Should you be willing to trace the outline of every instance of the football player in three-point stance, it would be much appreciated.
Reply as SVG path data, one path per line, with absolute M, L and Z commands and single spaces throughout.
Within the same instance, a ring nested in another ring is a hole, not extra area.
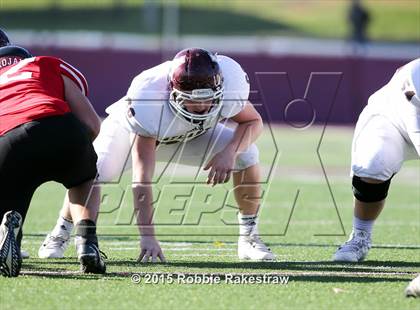
M 420 159 L 420 59 L 416 59 L 397 70 L 389 83 L 372 95 L 360 116 L 356 126 L 352 148 L 352 164 L 351 169 L 353 177 L 352 183 L 355 200 L 354 207 L 353 230 L 349 239 L 335 252 L 333 261 L 356 262 L 363 261 L 371 246 L 371 238 L 372 228 L 375 220 L 383 209 L 392 177 L 399 171 L 404 161 L 411 159 Z
M 178 158 L 177 163 L 201 167 L 209 171 L 207 182 L 214 185 L 228 182 L 232 174 L 236 201 L 239 207 L 240 236 L 238 242 L 238 255 L 240 259 L 265 260 L 274 260 L 275 256 L 259 237 L 257 226 L 257 215 L 260 204 L 260 169 L 258 163 L 258 149 L 253 143 L 261 133 L 263 125 L 259 114 L 248 100 L 250 86 L 246 74 L 238 63 L 226 56 L 218 56 L 200 48 L 188 48 L 178 53 L 173 59 L 143 72 L 134 78 L 126 96 L 106 109 L 108 116 L 102 124 L 100 133 L 94 143 L 95 149 L 98 155 L 98 182 L 109 182 L 118 178 L 124 170 L 132 166 L 132 188 L 137 219 L 141 237 L 141 250 L 139 259 L 143 262 L 165 260 L 154 230 L 153 221 L 152 190 L 151 186 L 156 162 L 171 162 L 172 158 Z M 55 227 L 45 240 L 38 253 L 41 258 L 55 258 L 62 257 L 70 236 L 72 226 L 71 219 L 66 202 Z M 92 191 L 91 204 L 99 208 L 99 186 Z M 231 129 L 219 121 L 229 119 L 237 123 L 236 129 Z M 127 161 L 131 151 L 131 160 Z
M 105 265 L 100 255 L 95 227 L 96 211 L 85 206 L 91 186 L 96 175 L 96 157 L 92 142 L 99 132 L 100 120 L 87 98 L 87 82 L 81 73 L 69 64 L 57 58 L 44 56 L 33 57 L 26 49 L 10 44 L 7 35 L 0 29 L 0 217 L 2 221 L 0 227 L 0 273 L 6 276 L 14 277 L 19 275 L 21 266 L 21 255 L 20 244 L 22 233 L 21 229 L 34 192 L 42 184 L 48 181 L 56 181 L 68 188 L 69 200 L 69 209 L 76 224 L 76 248 L 82 271 L 96 273 L 105 273 Z

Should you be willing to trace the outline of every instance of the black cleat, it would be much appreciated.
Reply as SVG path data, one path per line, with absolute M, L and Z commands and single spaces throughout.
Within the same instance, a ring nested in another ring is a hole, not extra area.
M 103 274 L 106 272 L 106 266 L 103 257 L 106 258 L 105 254 L 99 250 L 97 243 L 94 242 L 80 236 L 76 236 L 75 241 L 76 249 L 81 267 L 81 271 L 84 273 L 88 273 Z
M 16 211 L 9 211 L 4 214 L 2 222 L 0 226 L 0 271 L 3 276 L 10 277 L 17 277 L 20 272 L 22 261 L 21 252 L 18 245 L 16 238 L 21 228 L 22 222 L 22 218 L 20 214 Z

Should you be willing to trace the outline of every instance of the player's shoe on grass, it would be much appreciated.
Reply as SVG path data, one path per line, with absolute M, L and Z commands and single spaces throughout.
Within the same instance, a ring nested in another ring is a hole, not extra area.
M 420 275 L 419 275 L 411 281 L 407 287 L 405 291 L 405 295 L 408 297 L 420 297 Z
M 84 273 L 89 273 L 102 274 L 106 272 L 106 266 L 103 257 L 106 258 L 105 254 L 99 250 L 98 244 L 85 238 L 80 236 L 76 236 L 75 239 L 76 250 L 81 267 L 81 271 Z
M 349 240 L 339 247 L 333 257 L 333 261 L 340 262 L 360 262 L 364 260 L 367 255 L 369 250 L 371 247 L 371 238 L 369 233 L 365 231 L 361 230 L 353 230 L 350 236 Z
M 256 233 L 255 235 L 245 236 L 240 236 L 238 242 L 238 256 L 240 260 L 245 260 L 266 261 L 272 261 L 276 259 L 276 257 L 268 247 L 264 243 Z
M 18 244 L 16 238 L 21 228 L 22 222 L 22 218 L 20 214 L 16 211 L 10 211 L 4 214 L 0 228 L 0 271 L 3 276 L 10 277 L 17 277 L 19 274 L 21 268 L 22 260 L 20 249 Z
M 63 232 L 57 235 L 48 234 L 46 238 L 41 246 L 38 251 L 38 257 L 43 259 L 52 258 L 64 258 L 64 253 L 68 246 L 70 242 L 70 234 L 66 233 L 67 232 Z

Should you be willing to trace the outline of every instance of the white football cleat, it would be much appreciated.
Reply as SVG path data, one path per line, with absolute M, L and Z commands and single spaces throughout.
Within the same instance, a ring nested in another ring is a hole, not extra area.
M 238 256 L 240 260 L 246 260 L 267 261 L 273 261 L 277 258 L 268 247 L 263 242 L 258 235 L 254 234 L 249 236 L 240 236 L 238 242 Z
M 407 287 L 405 291 L 406 298 L 407 297 L 412 297 L 417 298 L 415 297 L 420 297 L 420 275 L 419 275 L 411 281 Z
M 64 253 L 70 242 L 70 235 L 63 233 L 64 234 L 54 235 L 48 234 L 46 238 L 43 243 L 39 249 L 38 253 L 38 257 L 43 259 L 54 258 L 64 258 Z
M 371 238 L 369 233 L 365 231 L 361 230 L 353 230 L 350 236 L 349 240 L 339 247 L 333 257 L 333 261 L 340 262 L 360 262 L 364 260 L 367 255 L 369 250 L 371 247 Z

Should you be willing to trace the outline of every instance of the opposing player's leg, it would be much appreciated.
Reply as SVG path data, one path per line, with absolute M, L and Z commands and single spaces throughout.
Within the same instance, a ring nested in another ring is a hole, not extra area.
M 64 202 L 55 226 L 51 232 L 46 237 L 38 251 L 38 258 L 63 258 L 65 251 L 69 245 L 71 240 L 71 236 L 74 226 L 73 216 L 72 216 L 69 199 L 69 191 L 67 191 L 65 195 Z M 100 192 L 100 186 L 97 184 L 91 187 L 87 202 L 89 210 L 94 210 L 93 213 L 98 214 L 99 210 Z
M 14 168 L 15 176 L 9 173 L 6 174 L 13 177 L 5 178 L 2 173 L 6 170 L 0 168 L 0 200 L 0 219 L 1 223 L 0 228 L 0 271 L 2 275 L 10 277 L 15 277 L 19 275 L 22 262 L 22 252 L 20 247 L 22 235 L 22 228 L 30 203 L 32 197 L 35 190 L 38 186 L 37 182 L 27 182 L 31 179 L 20 179 L 19 174 Z M 21 183 L 19 180 L 23 180 Z
M 110 116 L 102 122 L 100 133 L 93 143 L 96 152 L 98 156 L 97 164 L 98 174 L 96 181 L 89 194 L 88 204 L 90 208 L 98 213 L 100 204 L 100 183 L 110 182 L 120 178 L 124 170 L 130 168 L 131 162 L 128 157 L 130 152 L 129 132 L 121 126 L 119 122 L 114 118 Z M 70 210 L 68 192 L 67 192 L 58 218 L 55 226 L 51 232 L 47 236 L 39 249 L 38 254 L 39 258 L 63 258 L 66 250 L 70 242 L 70 237 L 74 226 L 72 216 Z
M 75 223 L 76 231 L 76 249 L 82 272 L 95 273 L 105 273 L 106 269 L 104 260 L 99 249 L 98 240 L 96 234 L 96 228 L 97 208 L 93 207 L 89 202 L 92 185 L 97 174 L 97 155 L 90 139 L 81 123 L 75 116 L 68 115 L 63 123 L 53 124 L 52 129 L 61 126 L 61 136 L 67 144 L 61 142 L 57 143 L 59 147 L 55 155 L 57 159 L 48 158 L 50 175 L 47 174 L 47 177 L 64 185 L 68 190 L 68 198 L 71 215 Z M 52 135 L 52 141 L 57 140 Z M 52 134 L 44 134 L 48 136 Z
M 96 232 L 96 226 L 95 221 L 97 217 L 97 208 L 91 208 L 86 204 L 93 184 L 93 179 L 68 190 L 69 205 L 72 218 L 76 223 L 76 233 L 75 242 L 78 259 L 81 265 L 81 271 L 87 273 L 105 273 L 106 267 L 102 257 L 102 253 L 100 252 Z
M 96 156 L 86 131 L 77 119 L 71 114 L 47 118 L 27 123 L 10 132 L 5 136 L 0 137 L 9 150 L 1 153 L 7 156 L 0 156 L 0 214 L 4 219 L 1 228 L 1 242 L 0 253 L 7 254 L 1 263 L 5 262 L 5 266 L 9 269 L 7 276 L 18 276 L 21 262 L 19 235 L 20 229 L 24 221 L 33 193 L 40 184 L 49 181 L 56 181 L 71 189 L 70 204 L 78 205 L 79 211 L 75 210 L 74 214 L 78 227 L 88 221 L 92 222 L 96 215 L 91 213 L 86 207 L 86 185 L 93 180 L 96 175 Z M 104 272 L 103 267 L 90 272 Z M 82 238 L 91 236 L 83 232 Z
M 353 228 L 350 236 L 347 242 L 340 246 L 333 257 L 333 261 L 356 262 L 363 261 L 367 255 L 371 245 L 372 228 L 376 219 L 383 209 L 392 177 L 399 171 L 404 161 L 409 158 L 409 151 L 410 147 L 398 129 L 384 117 L 380 115 L 370 115 L 368 109 L 362 113 L 357 125 L 353 141 L 352 162 L 352 173 L 353 177 L 352 182 L 354 197 L 354 207 Z
M 3 276 L 14 277 L 18 276 L 20 272 L 22 261 L 20 245 L 22 234 L 22 227 L 34 192 L 40 183 L 40 180 L 34 178 L 33 170 L 28 170 L 27 164 L 27 157 L 29 153 L 26 141 L 29 140 L 24 125 L 22 125 L 0 137 L 0 238 L 0 272 Z

